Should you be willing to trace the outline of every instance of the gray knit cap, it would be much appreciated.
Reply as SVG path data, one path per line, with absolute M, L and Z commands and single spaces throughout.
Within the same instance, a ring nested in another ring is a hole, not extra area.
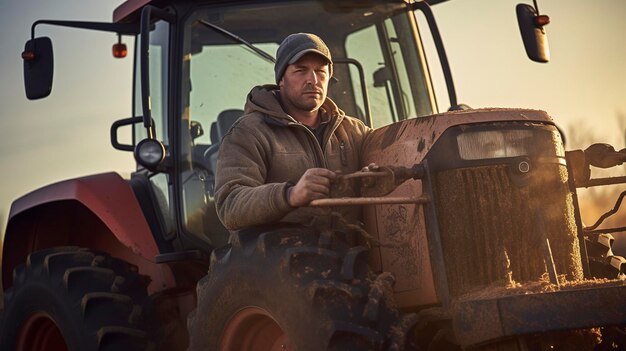
M 324 57 L 329 62 L 329 76 L 332 76 L 332 59 L 330 51 L 324 42 L 317 35 L 308 33 L 297 33 L 287 36 L 281 43 L 277 50 L 275 68 L 275 73 L 276 83 L 279 83 L 288 65 L 296 62 L 307 53 L 316 53 Z

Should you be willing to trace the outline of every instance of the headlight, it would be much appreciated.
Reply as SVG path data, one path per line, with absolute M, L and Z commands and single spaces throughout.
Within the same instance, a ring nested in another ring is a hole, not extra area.
M 163 144 L 156 140 L 152 139 L 144 139 L 136 146 L 134 154 L 136 159 L 138 163 L 150 170 L 155 170 L 163 160 L 165 155 L 165 150 Z
M 467 131 L 457 135 L 457 144 L 460 157 L 464 160 L 474 160 L 498 158 L 505 158 L 523 156 L 551 156 L 564 157 L 564 151 L 560 135 L 556 129 L 548 131 L 544 129 L 512 129 Z

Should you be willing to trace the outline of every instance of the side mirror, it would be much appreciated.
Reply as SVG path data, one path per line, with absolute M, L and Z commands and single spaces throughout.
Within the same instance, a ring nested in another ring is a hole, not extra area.
M 30 40 L 26 42 L 24 52 L 21 54 L 24 61 L 23 65 L 25 90 L 27 98 L 33 100 L 46 97 L 51 93 L 53 77 L 53 52 L 51 39 L 47 37 L 38 37 Z
M 194 140 L 204 135 L 204 130 L 200 122 L 192 120 L 190 123 L 190 135 L 192 140 Z
M 377 70 L 373 73 L 374 87 L 385 87 L 387 83 L 387 82 L 391 80 L 392 76 L 391 70 L 386 66 L 384 66 Z
M 550 58 L 549 47 L 546 33 L 543 26 L 549 22 L 549 18 L 545 15 L 539 16 L 535 8 L 527 4 L 518 4 L 516 7 L 516 11 L 520 30 L 525 49 L 528 56 L 532 61 L 545 63 L 548 62 Z

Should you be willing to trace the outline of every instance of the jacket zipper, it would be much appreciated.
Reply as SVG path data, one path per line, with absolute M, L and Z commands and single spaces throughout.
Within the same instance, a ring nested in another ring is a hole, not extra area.
M 312 131 L 300 122 L 288 122 L 288 125 L 298 126 L 299 128 L 303 128 L 308 134 L 310 138 L 309 140 L 312 141 L 315 146 L 316 153 L 316 157 L 318 161 L 318 165 L 322 168 L 327 168 L 326 158 L 320 144 L 315 136 Z M 328 134 L 328 138 L 324 138 L 323 143 L 327 144 L 334 133 L 340 124 L 339 120 L 340 116 L 338 116 L 334 121 L 332 128 Z M 342 140 L 340 146 L 341 161 L 342 165 L 346 166 L 347 164 L 344 164 L 345 152 L 345 144 Z M 347 163 L 347 159 L 345 159 L 346 163 Z
M 299 122 L 289 122 L 289 125 L 296 126 L 297 128 L 301 128 L 307 132 L 309 136 L 309 140 L 314 146 L 315 157 L 317 161 L 317 166 L 320 168 L 327 168 L 326 161 L 323 152 L 320 145 L 312 131 L 311 131 L 305 126 Z

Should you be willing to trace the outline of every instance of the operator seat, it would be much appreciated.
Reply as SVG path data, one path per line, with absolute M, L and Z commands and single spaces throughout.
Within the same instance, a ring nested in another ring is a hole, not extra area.
M 229 109 L 223 111 L 218 114 L 217 121 L 213 123 L 215 123 L 216 127 L 215 132 L 217 139 L 213 140 L 214 135 L 211 135 L 212 140 L 211 140 L 213 144 L 221 142 L 222 138 L 224 137 L 236 120 L 244 114 L 244 111 L 239 109 Z
M 203 158 L 208 166 L 209 173 L 209 187 L 208 192 L 212 197 L 214 194 L 214 188 L 215 176 L 217 168 L 217 159 L 220 143 L 222 139 L 227 133 L 238 118 L 244 114 L 244 111 L 239 109 L 229 109 L 221 112 L 219 114 L 216 121 L 211 126 L 211 146 L 206 151 Z

